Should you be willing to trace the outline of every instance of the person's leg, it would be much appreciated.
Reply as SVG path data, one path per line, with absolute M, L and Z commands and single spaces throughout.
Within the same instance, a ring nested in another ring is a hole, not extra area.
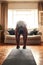
M 25 49 L 26 48 L 26 44 L 27 36 L 25 35 L 23 35 L 23 39 L 24 43 L 23 48 Z
M 17 48 L 18 50 L 20 48 L 19 44 L 20 40 L 20 36 L 18 32 L 17 31 L 16 36 Z
M 23 44 L 23 49 L 27 48 L 26 47 L 27 35 L 25 32 L 23 35 L 24 46 Z

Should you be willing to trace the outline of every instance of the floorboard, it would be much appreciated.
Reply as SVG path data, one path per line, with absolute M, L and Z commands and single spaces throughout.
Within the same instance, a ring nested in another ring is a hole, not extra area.
M 37 46 L 31 45 L 27 45 L 26 47 L 27 49 L 31 49 L 34 57 L 37 64 L 38 65 L 43 65 L 43 45 L 35 45 Z M 0 44 L 0 65 L 2 65 L 3 62 L 6 58 L 12 49 L 16 48 L 16 45 L 4 45 Z M 21 48 L 23 48 L 22 44 L 20 47 Z

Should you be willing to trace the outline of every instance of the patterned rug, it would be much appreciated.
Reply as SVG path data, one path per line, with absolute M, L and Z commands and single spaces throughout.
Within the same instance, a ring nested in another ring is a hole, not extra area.
M 13 49 L 10 53 L 6 59 L 3 63 L 2 65 L 36 65 L 36 63 L 31 50 L 27 49 Z

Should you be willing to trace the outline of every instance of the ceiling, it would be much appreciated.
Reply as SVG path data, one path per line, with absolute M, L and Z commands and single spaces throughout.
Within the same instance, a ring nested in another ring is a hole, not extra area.
M 11 2 L 9 1 L 13 2 L 14 1 L 14 2 L 19 1 L 23 2 L 22 1 L 26 2 L 24 1 L 29 2 L 38 2 L 43 1 L 43 0 L 4 0 L 0 0 L 0 2 L 5 1 Z

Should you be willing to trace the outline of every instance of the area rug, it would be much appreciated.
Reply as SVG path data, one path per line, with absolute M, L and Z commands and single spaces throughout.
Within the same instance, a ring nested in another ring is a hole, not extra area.
M 3 63 L 2 65 L 36 65 L 36 63 L 31 50 L 27 49 L 13 49 L 10 53 L 6 59 Z

